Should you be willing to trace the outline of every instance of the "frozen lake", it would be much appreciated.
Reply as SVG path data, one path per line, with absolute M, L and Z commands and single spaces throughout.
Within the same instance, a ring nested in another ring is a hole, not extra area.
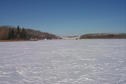
M 0 42 L 0 84 L 126 84 L 126 40 L 122 39 L 114 39 L 109 40 L 105 39 L 106 40 L 51 40 L 20 42 Z

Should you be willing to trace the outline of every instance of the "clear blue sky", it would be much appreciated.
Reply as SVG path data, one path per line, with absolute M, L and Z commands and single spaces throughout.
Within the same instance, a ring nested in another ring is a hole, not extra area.
M 121 32 L 126 33 L 126 0 L 0 0 L 0 26 L 4 25 L 8 25 L 15 26 L 19 25 L 22 27 L 28 28 L 32 28 L 38 30 L 52 33 L 60 35 L 78 35 L 88 33 L 94 33 L 101 32 L 110 33 L 119 33 Z

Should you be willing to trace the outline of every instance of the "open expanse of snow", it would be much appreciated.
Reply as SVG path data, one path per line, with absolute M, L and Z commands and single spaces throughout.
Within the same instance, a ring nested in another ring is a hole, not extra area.
M 126 84 L 126 40 L 122 39 L 110 39 L 100 40 L 96 39 L 98 40 L 49 40 L 37 41 L 17 42 L 0 42 L 0 84 Z

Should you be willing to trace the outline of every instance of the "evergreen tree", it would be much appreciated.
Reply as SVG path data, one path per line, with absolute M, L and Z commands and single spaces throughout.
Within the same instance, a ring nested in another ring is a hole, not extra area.
M 14 39 L 15 38 L 14 29 L 12 29 L 11 32 L 11 39 Z
M 20 28 L 18 24 L 17 29 L 16 38 L 19 39 L 20 39 L 20 31 L 21 33 Z
M 17 29 L 17 33 L 20 33 L 20 28 L 18 24 Z
M 10 39 L 14 39 L 15 38 L 14 29 L 10 28 L 9 27 L 8 36 L 9 41 Z
M 21 32 L 21 39 L 27 39 L 26 34 L 26 32 L 24 28 L 23 28 Z

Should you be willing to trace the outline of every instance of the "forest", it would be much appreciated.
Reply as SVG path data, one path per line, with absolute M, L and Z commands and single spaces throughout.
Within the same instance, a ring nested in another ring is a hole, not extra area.
M 15 27 L 7 26 L 1 26 L 0 29 L 0 40 L 36 40 L 51 39 L 60 39 L 60 37 L 53 34 L 48 33 L 46 32 L 42 32 L 28 28 L 29 29 L 23 28 L 18 27 L 20 26 Z
M 126 33 L 117 33 L 119 34 L 115 33 L 116 34 L 112 33 L 93 33 L 91 34 L 85 34 L 80 36 L 80 39 L 126 39 Z

